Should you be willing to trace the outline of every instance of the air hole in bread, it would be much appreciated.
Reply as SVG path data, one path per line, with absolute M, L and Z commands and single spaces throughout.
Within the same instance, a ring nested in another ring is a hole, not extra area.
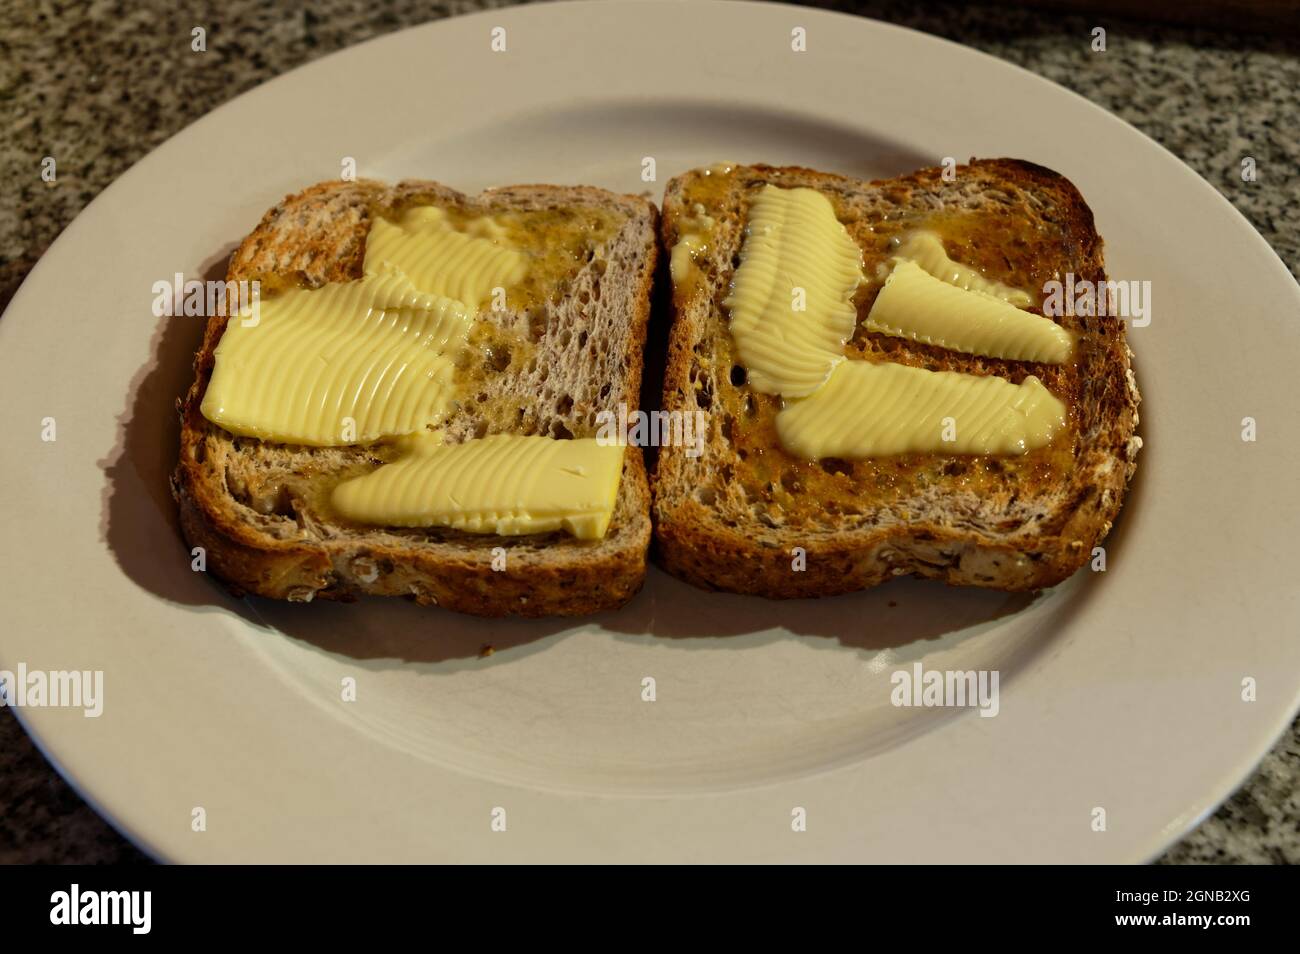
M 601 295 L 601 285 L 597 282 L 593 282 L 591 292 L 591 297 L 593 301 L 600 301 Z
M 561 422 L 556 421 L 552 425 L 550 431 L 551 436 L 556 439 L 565 440 L 573 439 L 573 433 Z
M 546 331 L 548 322 L 547 316 L 543 310 L 529 311 L 528 320 L 528 336 L 530 341 L 535 342 L 539 341 Z
M 600 389 L 599 394 L 600 399 L 604 400 L 609 396 L 612 387 L 610 383 L 606 382 Z
M 512 358 L 509 347 L 495 345 L 485 350 L 485 364 L 488 369 L 500 372 L 505 371 L 510 365 Z
M 733 442 L 734 436 L 735 422 L 733 416 L 726 415 L 723 420 L 720 429 L 723 438 L 729 443 Z
M 556 404 L 556 410 L 558 414 L 567 416 L 572 410 L 574 401 L 571 396 L 566 394 L 560 397 Z
M 590 303 L 591 297 L 589 291 L 583 290 L 578 296 L 579 302 L 584 305 Z
M 580 351 L 582 349 L 586 346 L 589 336 L 587 331 L 583 330 L 579 335 L 577 344 Z
M 828 457 L 820 460 L 818 465 L 827 473 L 833 475 L 842 475 L 847 476 L 851 474 L 853 468 L 850 462 L 840 458 Z
M 711 408 L 713 395 L 713 382 L 711 377 L 706 376 L 702 376 L 698 382 L 698 386 L 696 391 L 697 405 L 702 409 L 707 410 Z
M 745 368 L 739 365 L 733 365 L 730 372 L 730 380 L 733 385 L 737 387 L 743 386 L 746 382 L 747 378 L 747 374 Z
M 696 491 L 696 499 L 701 503 L 707 506 L 712 506 L 716 500 L 716 493 L 712 488 L 705 487 Z

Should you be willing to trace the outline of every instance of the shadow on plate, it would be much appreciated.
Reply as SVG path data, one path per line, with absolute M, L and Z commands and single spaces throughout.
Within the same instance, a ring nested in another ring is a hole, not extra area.
M 951 588 L 929 581 L 899 580 L 873 590 L 824 599 L 778 601 L 701 591 L 651 567 L 645 588 L 623 609 L 575 619 L 481 619 L 417 606 L 407 601 L 368 597 L 351 604 L 292 604 L 252 597 L 244 604 L 260 624 L 330 653 L 355 659 L 431 663 L 470 659 L 486 665 L 509 661 L 545 648 L 543 640 L 598 627 L 624 640 L 664 639 L 678 649 L 717 648 L 716 638 L 736 639 L 736 648 L 745 648 L 787 638 L 785 633 L 824 639 L 828 646 L 836 644 L 873 655 L 879 650 L 942 637 L 1014 614 L 1034 602 L 1034 595 Z
M 102 494 L 100 535 L 124 573 L 140 587 L 170 602 L 215 611 L 235 611 L 254 624 L 257 619 L 244 605 L 205 575 L 191 570 L 191 555 L 181 536 L 176 506 L 170 494 L 169 477 L 177 461 L 180 427 L 176 404 L 193 381 L 193 359 L 202 341 L 206 319 L 191 317 L 165 317 L 157 319 L 147 362 L 131 381 L 128 402 L 118 418 L 117 444 L 99 464 L 107 478 Z M 201 280 L 224 279 L 227 263 L 234 250 L 233 244 L 203 264 Z

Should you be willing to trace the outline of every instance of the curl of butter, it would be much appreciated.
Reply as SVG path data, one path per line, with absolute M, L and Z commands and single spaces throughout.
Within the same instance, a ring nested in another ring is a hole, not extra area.
M 959 454 L 1020 454 L 1045 445 L 1066 425 L 1066 407 L 1033 375 L 1017 385 L 998 377 L 933 371 L 892 363 L 878 363 L 861 360 L 838 365 L 825 385 L 808 398 L 787 402 L 775 420 L 780 443 L 792 453 L 813 460 L 829 457 L 853 459 L 916 452 Z
M 447 220 L 445 209 L 431 206 L 409 208 L 396 223 L 380 217 L 374 220 L 368 233 L 363 267 L 366 274 L 374 274 L 386 268 L 398 268 L 421 291 L 458 300 L 475 309 L 490 297 L 495 288 L 509 289 L 527 276 L 527 260 L 523 254 L 505 243 L 503 227 L 487 216 L 474 219 L 463 232 L 453 229 Z
M 896 246 L 895 259 L 911 260 L 937 279 L 964 290 L 981 292 L 1002 300 L 1018 308 L 1029 308 L 1033 303 L 1033 297 L 1027 292 L 986 277 L 976 270 L 949 258 L 940 237 L 934 231 L 918 230 L 900 239 L 895 239 Z
M 422 293 L 399 271 L 386 271 L 352 282 L 328 284 L 316 289 L 293 288 L 260 303 L 259 320 L 250 326 L 236 319 L 228 323 L 215 353 L 215 366 L 200 409 L 204 416 L 231 433 L 277 442 L 321 446 L 356 444 L 414 432 L 442 419 L 452 403 L 454 361 L 465 345 L 472 317 L 465 305 L 453 299 Z
M 1073 349 L 1073 338 L 1068 331 L 1050 319 L 1021 310 L 984 291 L 968 291 L 933 276 L 915 261 L 899 259 L 878 295 L 863 325 L 869 330 L 971 354 L 996 358 L 1061 364 L 1068 359 Z
M 444 444 L 437 433 L 424 432 L 400 440 L 403 456 L 369 474 L 340 483 L 332 493 L 332 506 L 346 518 L 360 523 L 406 527 L 442 526 L 472 533 L 516 535 L 565 531 L 582 540 L 600 539 L 606 534 L 617 500 L 624 450 L 620 445 L 601 443 L 594 438 L 563 440 L 537 436 L 495 435 L 458 444 Z
M 730 327 L 740 363 L 747 369 L 749 384 L 758 392 L 794 397 L 809 395 L 825 382 L 834 367 L 844 360 L 843 345 L 852 335 L 857 315 L 852 298 L 862 279 L 862 251 L 837 218 L 828 198 L 809 188 L 784 189 L 768 184 L 752 199 L 745 239 L 729 296 L 722 303 L 730 310 Z

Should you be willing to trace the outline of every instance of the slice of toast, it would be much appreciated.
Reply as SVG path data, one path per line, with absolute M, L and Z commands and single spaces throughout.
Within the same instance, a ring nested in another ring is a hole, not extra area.
M 350 525 L 329 511 L 328 495 L 341 480 L 370 472 L 392 455 L 383 445 L 318 447 L 278 444 L 232 435 L 203 417 L 200 407 L 227 319 L 211 316 L 196 362 L 196 381 L 178 406 L 182 419 L 180 460 L 171 483 L 188 545 L 204 548 L 207 568 L 238 591 L 297 601 L 321 598 L 351 600 L 362 594 L 409 596 L 418 602 L 486 616 L 578 615 L 619 606 L 643 584 L 650 533 L 648 485 L 641 451 L 628 446 L 613 520 L 603 539 L 583 542 L 563 532 L 521 536 L 484 535 L 439 528 L 405 529 Z M 368 230 L 375 216 L 394 216 L 412 205 L 434 204 L 463 215 L 513 215 L 537 228 L 567 229 L 565 242 L 549 244 L 545 270 L 552 280 L 531 288 L 529 300 L 481 311 L 471 335 L 471 359 L 457 373 L 463 396 L 443 426 L 450 442 L 499 433 L 533 434 L 561 438 L 596 436 L 600 411 L 637 408 L 651 288 L 657 255 L 655 206 L 643 199 L 591 188 L 530 185 L 493 189 L 471 198 L 434 182 L 407 181 L 391 187 L 371 181 L 321 183 L 287 199 L 268 212 L 230 259 L 228 281 L 260 280 L 264 297 L 286 283 L 308 287 L 361 278 Z
M 702 215 L 714 225 L 688 279 L 675 282 L 663 409 L 710 415 L 705 452 L 693 457 L 680 447 L 661 448 L 653 482 L 656 557 L 669 572 L 702 587 L 781 598 L 829 595 L 864 588 L 904 574 L 982 587 L 1024 591 L 1055 585 L 1087 563 L 1117 514 L 1135 467 L 1138 395 L 1123 320 L 1112 317 L 1063 317 L 1054 319 L 1079 335 L 1072 361 L 1057 366 L 979 357 L 864 330 L 862 325 L 887 273 L 891 238 L 921 227 L 938 232 L 952 258 L 1042 300 L 1046 280 L 1105 280 L 1102 245 L 1090 210 L 1074 186 L 1059 174 L 1028 162 L 998 158 L 961 165 L 950 182 L 938 167 L 870 183 L 797 167 L 740 166 L 691 171 L 667 185 L 660 223 L 665 249 L 696 230 Z M 957 456 L 913 453 L 860 460 L 799 460 L 781 448 L 773 425 L 782 398 L 754 392 L 737 362 L 724 301 L 739 261 L 750 200 L 765 183 L 816 189 L 829 199 L 838 218 L 862 249 L 866 279 L 855 298 L 859 321 L 844 353 L 851 360 L 888 360 L 931 370 L 1000 375 L 1016 384 L 1032 373 L 1069 407 L 1066 430 L 1049 445 L 1021 456 Z

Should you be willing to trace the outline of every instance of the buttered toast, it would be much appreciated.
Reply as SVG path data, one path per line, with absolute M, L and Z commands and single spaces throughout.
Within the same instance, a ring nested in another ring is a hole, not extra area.
M 455 446 L 497 435 L 542 437 L 567 446 L 596 434 L 599 413 L 638 405 L 645 335 L 656 256 L 656 209 L 642 199 L 585 187 L 513 186 L 469 197 L 436 182 L 326 182 L 287 198 L 268 213 L 230 259 L 228 279 L 261 282 L 264 312 L 278 294 L 362 280 L 377 222 L 395 223 L 414 209 L 433 209 L 454 231 L 489 218 L 491 231 L 525 263 L 488 306 L 459 310 L 467 331 L 464 352 L 440 365 L 452 394 L 436 427 L 439 445 Z M 350 600 L 362 594 L 397 595 L 476 615 L 576 615 L 621 605 L 641 587 L 651 529 L 645 468 L 639 448 L 626 447 L 611 516 L 588 539 L 560 530 L 498 534 L 481 530 L 510 523 L 495 513 L 476 513 L 436 526 L 378 526 L 340 517 L 337 487 L 392 465 L 399 452 L 391 441 L 364 440 L 330 446 L 261 438 L 253 423 L 216 424 L 206 399 L 229 318 L 213 315 L 196 359 L 196 380 L 179 406 L 182 419 L 180 458 L 172 483 L 186 541 L 204 552 L 207 568 L 237 590 L 297 601 L 319 598 Z M 227 403 L 236 405 L 258 381 L 236 379 L 224 388 Z M 228 344 L 229 376 L 237 375 L 236 352 Z M 394 256 L 405 268 L 419 268 L 419 260 Z M 464 486 L 475 487 L 479 475 L 468 474 Z M 292 336 L 280 348 L 299 347 Z
M 707 413 L 710 424 L 703 454 L 662 447 L 652 482 L 656 557 L 668 571 L 701 587 L 776 597 L 811 597 L 852 591 L 908 574 L 964 585 L 1023 591 L 1057 584 L 1088 562 L 1116 518 L 1135 467 L 1138 396 L 1123 319 L 1112 315 L 1044 314 L 1044 289 L 1053 281 L 1105 282 L 1102 242 L 1088 207 L 1071 182 L 1054 172 L 1021 160 L 973 160 L 946 177 L 941 167 L 869 183 L 798 167 L 716 166 L 678 176 L 667 185 L 660 222 L 664 247 L 672 252 L 673 314 L 663 400 L 665 412 Z M 838 340 L 819 326 L 813 345 L 834 352 L 823 364 L 800 362 L 802 325 L 772 329 L 772 300 L 744 312 L 735 279 L 743 267 L 755 272 L 760 293 L 810 308 L 804 299 L 838 280 L 835 270 L 859 253 L 862 281 L 841 283 L 846 299 L 824 319 L 842 329 Z M 946 294 L 1010 327 L 973 336 L 930 305 Z M 759 247 L 767 234 L 817 234 L 829 235 L 821 247 Z M 898 263 L 920 234 L 943 264 Z M 990 407 L 998 412 L 997 428 L 962 428 Z M 897 307 L 873 308 L 891 280 Z M 944 400 L 971 413 L 944 415 Z M 921 437 L 892 425 L 899 414 Z M 989 443 L 989 434 L 1011 435 L 1003 444 Z

